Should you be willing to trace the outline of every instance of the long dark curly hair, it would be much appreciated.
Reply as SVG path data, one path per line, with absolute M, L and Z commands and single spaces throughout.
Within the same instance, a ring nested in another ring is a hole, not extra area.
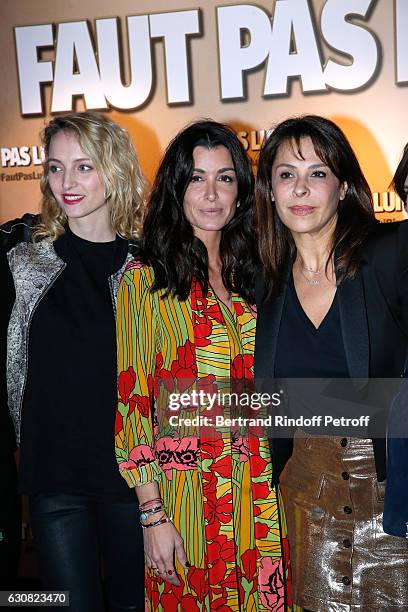
M 300 142 L 302 138 L 310 138 L 317 155 L 331 170 L 341 183 L 347 182 L 347 192 L 343 200 L 339 202 L 337 213 L 337 222 L 332 239 L 331 249 L 328 256 L 327 265 L 335 252 L 335 266 L 338 283 L 346 278 L 352 278 L 358 271 L 364 242 L 375 220 L 371 191 L 352 148 L 342 130 L 333 122 L 323 117 L 315 115 L 307 115 L 288 119 L 279 124 L 264 143 L 260 153 L 255 190 L 260 259 L 263 264 L 266 288 L 266 298 L 276 297 L 281 288 L 283 272 L 288 262 L 294 259 L 296 252 L 295 244 L 290 231 L 279 218 L 271 195 L 272 189 L 272 166 L 279 147 L 284 142 L 293 143 L 294 148 L 301 157 Z
M 222 279 L 227 290 L 237 292 L 251 303 L 254 299 L 254 281 L 257 256 L 254 227 L 255 219 L 253 200 L 254 179 L 251 167 L 242 144 L 232 129 L 227 126 L 209 119 L 205 119 L 191 124 L 180 131 L 167 147 L 156 176 L 148 202 L 138 257 L 144 263 L 153 266 L 155 280 L 152 290 L 166 289 L 166 295 L 176 295 L 184 301 L 189 296 L 193 277 L 201 284 L 205 294 L 208 290 L 208 252 L 202 241 L 196 237 L 183 209 L 184 196 L 192 176 L 194 167 L 193 154 L 195 147 L 200 146 L 212 149 L 222 146 L 227 148 L 232 158 L 237 180 L 239 205 L 234 215 L 221 231 L 220 254 L 222 265 Z

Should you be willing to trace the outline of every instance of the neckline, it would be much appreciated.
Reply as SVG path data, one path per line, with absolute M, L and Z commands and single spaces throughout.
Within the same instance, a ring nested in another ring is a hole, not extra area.
M 225 310 L 235 321 L 236 317 L 236 312 L 234 302 L 235 302 L 236 294 L 233 292 L 231 292 L 231 308 L 220 298 L 219 297 L 212 286 L 210 282 L 209 281 L 208 286 L 208 287 L 212 294 L 215 301 L 218 303 L 221 310 Z
M 332 310 L 334 309 L 337 296 L 337 287 L 333 299 L 325 315 L 320 323 L 318 327 L 316 327 L 305 311 L 301 303 L 297 293 L 292 271 L 290 278 L 290 284 L 294 297 L 296 303 L 299 311 L 306 324 L 310 327 L 314 334 L 317 334 L 327 323 L 329 316 L 331 316 Z
M 72 231 L 68 224 L 67 224 L 65 228 L 66 233 L 69 238 L 75 241 L 79 244 L 87 245 L 91 248 L 107 248 L 111 247 L 116 244 L 118 237 L 119 236 L 115 236 L 114 240 L 105 242 L 93 241 L 88 240 L 79 236 Z

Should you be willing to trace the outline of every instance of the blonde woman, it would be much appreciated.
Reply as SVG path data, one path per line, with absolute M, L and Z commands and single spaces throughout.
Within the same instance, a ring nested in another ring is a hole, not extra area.
M 100 553 L 103 557 L 108 607 L 112 611 L 143 609 L 143 546 L 134 495 L 117 473 L 112 436 L 116 398 L 115 302 L 121 275 L 132 253 L 132 241 L 138 236 L 145 183 L 128 133 L 108 118 L 95 111 L 55 117 L 45 128 L 43 136 L 45 159 L 41 189 L 43 194 L 41 215 L 33 230 L 33 240 L 16 239 L 17 244 L 9 250 L 8 259 L 16 294 L 8 331 L 8 385 L 9 405 L 21 451 L 19 482 L 20 491 L 29 495 L 32 524 L 44 589 L 70 591 L 70 612 L 98 612 L 105 609 L 100 576 Z M 14 222 L 6 228 L 12 246 L 14 234 L 21 233 L 22 224 Z

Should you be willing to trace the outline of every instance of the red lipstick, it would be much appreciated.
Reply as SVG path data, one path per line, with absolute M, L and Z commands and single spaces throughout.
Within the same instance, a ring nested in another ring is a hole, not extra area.
M 74 205 L 79 203 L 83 200 L 85 196 L 84 195 L 68 193 L 63 193 L 62 196 L 63 202 L 68 205 Z

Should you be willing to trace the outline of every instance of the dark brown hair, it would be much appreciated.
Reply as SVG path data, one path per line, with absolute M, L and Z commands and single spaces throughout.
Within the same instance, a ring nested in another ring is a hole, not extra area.
M 338 218 L 327 263 L 335 252 L 335 265 L 338 281 L 355 275 L 359 266 L 362 246 L 371 224 L 375 221 L 371 191 L 349 142 L 344 134 L 334 122 L 316 115 L 307 115 L 287 119 L 278 125 L 263 144 L 260 154 L 255 190 L 260 258 L 264 268 L 267 298 L 275 297 L 280 290 L 283 271 L 287 264 L 295 255 L 295 245 L 290 231 L 280 220 L 271 196 L 272 182 L 271 169 L 279 147 L 285 142 L 293 143 L 295 149 L 301 157 L 300 140 L 310 137 L 317 155 L 331 170 L 341 183 L 347 182 L 348 188 L 345 197 L 338 205 Z
M 408 193 L 407 192 L 405 185 L 408 173 L 408 142 L 404 148 L 403 155 L 401 160 L 395 172 L 391 185 L 396 192 L 403 201 L 406 202 Z
M 211 150 L 221 146 L 227 148 L 231 155 L 237 179 L 239 205 L 234 216 L 221 231 L 220 255 L 222 262 L 222 277 L 225 287 L 230 291 L 235 291 L 250 302 L 254 302 L 254 284 L 257 256 L 255 237 L 255 214 L 253 202 L 254 177 L 243 146 L 231 128 L 213 120 L 205 119 L 191 124 L 181 130 L 169 144 L 161 161 L 148 202 L 147 213 L 144 223 L 139 258 L 153 267 L 155 277 L 154 290 L 166 289 L 168 294 L 176 295 L 183 300 L 188 298 L 193 277 L 199 281 L 205 293 L 208 289 L 208 252 L 202 241 L 194 235 L 193 229 L 183 210 L 184 195 L 191 179 L 194 167 L 193 153 L 196 146 L 202 146 Z

